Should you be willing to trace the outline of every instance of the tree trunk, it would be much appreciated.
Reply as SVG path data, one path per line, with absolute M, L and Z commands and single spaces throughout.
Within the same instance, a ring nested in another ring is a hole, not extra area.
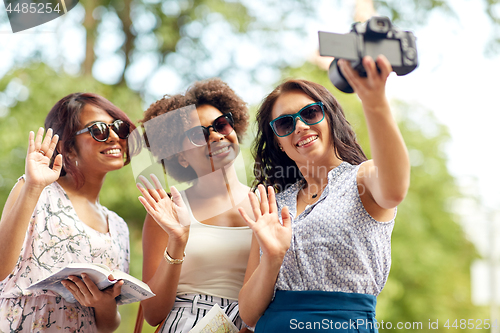
M 135 36 L 132 32 L 131 27 L 132 29 L 132 21 L 130 16 L 130 12 L 131 0 L 123 0 L 123 9 L 117 12 L 117 14 L 121 21 L 123 26 L 123 31 L 125 34 L 125 40 L 124 44 L 122 48 L 124 52 L 125 56 L 125 63 L 124 68 L 118 83 L 122 85 L 126 83 L 124 77 L 125 71 L 128 67 L 130 63 L 130 59 L 131 55 L 134 45 Z
M 95 55 L 94 48 L 96 37 L 96 31 L 98 23 L 93 17 L 93 13 L 97 5 L 96 0 L 88 0 L 79 2 L 84 6 L 85 10 L 85 16 L 84 20 L 83 25 L 86 31 L 86 54 L 85 59 L 83 65 L 83 75 L 88 76 L 92 75 L 92 69 L 95 59 Z

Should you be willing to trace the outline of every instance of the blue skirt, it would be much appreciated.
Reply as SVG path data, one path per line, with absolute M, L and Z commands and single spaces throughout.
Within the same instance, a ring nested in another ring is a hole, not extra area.
M 376 297 L 372 295 L 352 293 L 316 291 L 287 291 L 277 290 L 274 299 L 259 320 L 255 328 L 255 333 L 274 332 L 284 333 L 301 331 L 308 332 L 371 333 L 378 332 L 375 317 Z

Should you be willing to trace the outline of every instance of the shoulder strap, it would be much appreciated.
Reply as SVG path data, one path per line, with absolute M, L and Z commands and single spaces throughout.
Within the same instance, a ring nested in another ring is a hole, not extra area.
M 133 332 L 136 333 L 141 333 L 142 331 L 142 330 L 144 319 L 143 313 L 142 306 L 143 305 L 139 304 L 139 307 L 136 320 L 135 327 Z
M 142 331 L 144 320 L 144 318 L 142 306 L 140 303 L 138 311 L 135 325 L 133 333 L 141 333 Z M 166 317 L 157 327 L 155 331 L 155 333 L 159 333 L 166 319 Z

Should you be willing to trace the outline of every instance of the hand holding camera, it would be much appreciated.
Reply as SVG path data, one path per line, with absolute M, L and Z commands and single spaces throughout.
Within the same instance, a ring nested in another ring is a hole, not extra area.
M 371 56 L 365 56 L 361 61 L 366 73 L 366 77 L 361 76 L 351 65 L 350 62 L 344 59 L 339 59 L 337 65 L 340 71 L 350 86 L 356 93 L 360 99 L 365 110 L 379 110 L 388 107 L 388 102 L 385 93 L 386 80 L 392 71 L 392 67 L 387 58 L 383 55 L 379 55 L 377 59 L 372 59 Z
M 406 75 L 415 69 L 418 65 L 418 60 L 415 39 L 415 37 L 411 31 L 402 31 L 392 26 L 388 17 L 373 17 L 364 23 L 354 23 L 350 33 L 344 34 L 340 34 L 324 32 L 319 31 L 320 51 L 320 55 L 325 56 L 331 56 L 335 57 L 329 68 L 329 77 L 334 86 L 346 93 L 355 92 L 339 69 L 338 59 L 345 59 L 350 61 L 355 71 L 357 71 L 360 77 L 366 77 L 367 73 L 366 69 L 363 65 L 363 58 L 368 55 L 373 59 L 377 59 L 379 55 L 384 55 L 392 67 L 393 71 L 398 75 Z M 382 70 L 377 66 L 379 72 Z

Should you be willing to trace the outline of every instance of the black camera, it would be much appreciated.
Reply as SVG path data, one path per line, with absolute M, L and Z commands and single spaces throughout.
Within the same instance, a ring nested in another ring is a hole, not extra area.
M 344 34 L 331 33 L 319 31 L 320 56 L 331 56 L 335 57 L 330 66 L 329 71 L 329 77 L 334 86 L 346 93 L 352 93 L 353 90 L 344 77 L 339 68 L 337 63 L 338 59 L 345 59 L 350 61 L 353 68 L 362 76 L 366 77 L 366 72 L 362 64 L 363 57 L 369 55 L 375 60 L 380 54 L 385 55 L 391 64 L 394 71 L 397 75 L 406 75 L 415 69 L 418 65 L 418 59 L 414 33 L 407 31 L 402 31 L 392 26 L 390 19 L 386 17 L 376 17 L 374 16 L 364 23 L 354 23 L 350 33 Z

